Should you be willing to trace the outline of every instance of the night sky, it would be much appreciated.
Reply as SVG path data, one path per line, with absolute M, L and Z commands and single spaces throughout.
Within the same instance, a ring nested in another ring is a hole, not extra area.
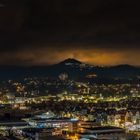
M 67 58 L 74 58 L 87 63 L 98 65 L 110 65 L 123 64 L 140 65 L 140 47 L 139 49 L 140 41 L 140 14 L 139 2 L 135 0 L 0 0 L 0 65 L 42 65 L 53 64 L 63 60 Z

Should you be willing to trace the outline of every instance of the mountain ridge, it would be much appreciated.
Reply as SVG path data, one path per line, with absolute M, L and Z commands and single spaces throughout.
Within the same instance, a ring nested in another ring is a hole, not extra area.
M 53 65 L 37 66 L 31 66 L 27 67 L 23 66 L 0 66 L 0 79 L 11 79 L 27 77 L 49 77 L 58 78 L 58 76 L 62 73 L 66 73 L 69 75 L 69 79 L 76 80 L 88 80 L 101 79 L 99 80 L 106 79 L 137 79 L 137 77 L 140 77 L 140 68 L 138 67 L 133 66 L 125 64 L 121 65 L 112 66 L 106 67 L 108 66 L 103 67 L 91 65 L 72 58 L 69 58 L 65 60 Z M 92 79 L 86 79 L 87 75 L 90 75 L 93 74 L 97 75 L 97 77 Z

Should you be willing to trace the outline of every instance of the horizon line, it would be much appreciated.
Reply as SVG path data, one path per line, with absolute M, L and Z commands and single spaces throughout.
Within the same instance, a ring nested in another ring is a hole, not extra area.
M 66 58 L 66 59 L 59 61 L 58 62 L 49 64 L 50 63 L 43 63 L 37 64 L 33 63 L 35 64 L 31 63 L 25 64 L 22 63 L 18 64 L 20 63 L 14 64 L 0 64 L 0 67 L 4 66 L 2 67 L 9 67 L 7 66 L 11 67 L 9 66 L 14 67 L 38 67 L 41 66 L 39 67 L 43 66 L 41 67 L 46 66 L 51 66 L 56 65 L 60 63 L 62 63 L 67 60 L 71 59 L 72 60 L 78 61 L 85 64 L 98 67 L 108 67 L 121 66 L 125 66 L 126 65 L 127 66 L 140 67 L 140 65 L 136 65 L 125 63 L 116 64 L 104 65 L 93 64 L 78 60 L 79 59 L 71 58 Z

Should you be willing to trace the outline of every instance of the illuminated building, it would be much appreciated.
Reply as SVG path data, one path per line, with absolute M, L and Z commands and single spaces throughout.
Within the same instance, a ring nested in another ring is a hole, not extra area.
M 62 73 L 59 75 L 59 79 L 63 81 L 66 81 L 64 80 L 68 79 L 68 74 L 66 73 Z
M 29 125 L 33 126 L 37 128 L 59 128 L 66 131 L 76 131 L 78 126 L 78 120 L 76 119 L 58 118 L 47 119 L 31 118 L 32 119 L 28 120 Z

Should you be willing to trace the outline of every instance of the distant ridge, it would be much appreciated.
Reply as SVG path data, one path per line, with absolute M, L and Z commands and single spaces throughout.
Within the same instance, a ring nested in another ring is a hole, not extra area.
M 26 77 L 47 77 L 58 78 L 58 76 L 62 73 L 67 73 L 69 78 L 69 79 L 79 81 L 85 81 L 104 82 L 109 81 L 110 83 L 117 80 L 117 81 L 122 82 L 122 78 L 124 82 L 125 81 L 137 81 L 138 84 L 140 81 L 140 68 L 138 67 L 133 66 L 124 64 L 125 65 L 107 66 L 103 67 L 97 66 L 92 65 L 81 62 L 78 60 L 71 58 L 69 58 L 65 60 L 53 65 L 46 66 L 26 66 L 28 67 L 22 66 L 0 66 L 0 79 L 20 79 Z M 90 79 L 88 79 L 89 75 L 95 75 L 97 76 Z
M 57 64 L 64 64 L 68 63 L 77 64 L 81 64 L 83 63 L 78 60 L 71 58 L 67 58 L 69 59 L 64 59 L 66 60 L 62 61 L 59 63 Z

